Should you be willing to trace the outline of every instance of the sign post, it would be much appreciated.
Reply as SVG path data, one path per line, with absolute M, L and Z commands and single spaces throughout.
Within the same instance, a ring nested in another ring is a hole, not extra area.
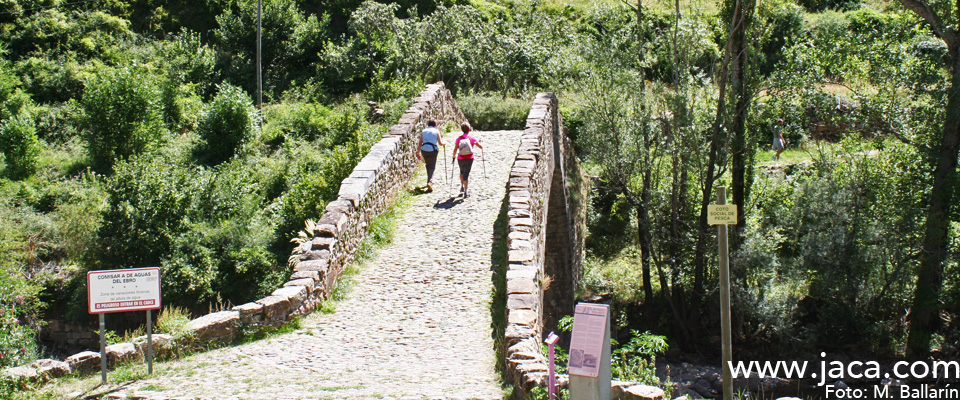
M 718 227 L 719 268 L 721 311 L 722 365 L 723 396 L 725 400 L 733 400 L 732 374 L 730 368 L 732 360 L 732 345 L 730 299 L 729 261 L 728 248 L 728 231 L 727 224 L 737 224 L 737 205 L 726 205 L 726 187 L 720 186 L 717 193 L 717 205 L 708 205 L 708 223 Z
M 555 359 L 555 345 L 559 340 L 559 336 L 552 331 L 545 340 L 548 345 L 549 360 L 548 369 L 548 392 L 550 400 L 556 399 L 556 382 Z
M 574 319 L 568 366 L 570 394 L 570 399 L 587 400 L 611 400 L 611 360 L 609 312 L 609 306 L 604 304 L 580 303 L 576 305 Z
M 161 301 L 160 284 L 160 269 L 156 267 L 151 268 L 142 268 L 90 271 L 87 275 L 88 301 L 88 309 L 90 314 L 99 314 L 101 369 L 102 382 L 106 384 L 107 366 L 107 357 L 105 353 L 106 342 L 105 337 L 105 313 L 136 311 L 147 311 L 147 338 L 148 342 L 147 351 L 148 373 L 152 374 L 152 311 L 160 308 Z

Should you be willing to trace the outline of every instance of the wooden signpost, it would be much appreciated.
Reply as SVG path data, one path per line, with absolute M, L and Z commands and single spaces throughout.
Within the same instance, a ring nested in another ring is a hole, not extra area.
M 87 273 L 88 305 L 90 314 L 99 314 L 101 369 L 102 382 L 106 384 L 107 358 L 105 351 L 105 313 L 133 311 L 146 311 L 147 327 L 147 352 L 148 374 L 152 374 L 153 349 L 152 340 L 152 310 L 160 309 L 161 305 L 160 278 L 160 268 L 141 268 L 91 271 Z
M 708 205 L 708 224 L 718 226 L 719 268 L 721 311 L 722 364 L 723 395 L 725 400 L 733 400 L 732 374 L 729 366 L 732 361 L 732 345 L 730 299 L 729 259 L 728 250 L 728 232 L 727 225 L 735 225 L 737 221 L 737 205 L 726 205 L 726 188 L 722 186 L 718 188 L 717 205 Z

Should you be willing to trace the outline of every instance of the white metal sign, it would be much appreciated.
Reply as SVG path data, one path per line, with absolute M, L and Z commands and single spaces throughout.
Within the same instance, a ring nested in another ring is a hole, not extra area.
M 576 306 L 575 310 L 573 327 L 568 364 L 568 374 L 598 378 L 602 360 L 604 346 L 610 346 L 609 341 L 605 342 L 604 338 L 607 327 L 609 306 L 601 304 L 593 304 L 581 303 Z
M 737 206 L 734 204 L 728 204 L 722 205 L 712 204 L 708 206 L 708 225 L 733 225 L 737 224 Z
M 161 308 L 160 269 L 156 267 L 143 268 L 91 271 L 87 273 L 88 289 L 88 301 L 89 313 L 95 314 L 132 311 L 155 310 Z

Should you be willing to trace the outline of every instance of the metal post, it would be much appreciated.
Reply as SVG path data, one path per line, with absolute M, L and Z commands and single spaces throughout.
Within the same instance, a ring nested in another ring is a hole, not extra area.
M 548 345 L 549 362 L 548 367 L 548 389 L 549 399 L 552 400 L 556 399 L 556 382 L 555 359 L 555 346 L 559 339 L 559 337 L 553 332 L 551 332 L 545 341 Z
M 262 104 L 262 47 L 261 34 L 262 0 L 258 0 L 257 19 L 257 41 L 256 45 L 257 55 L 257 106 L 260 112 L 260 129 L 262 130 L 263 119 Z
M 728 229 L 726 224 L 718 224 L 719 265 L 721 314 L 723 393 L 725 400 L 733 400 L 732 376 L 730 366 L 732 362 L 732 345 L 730 299 L 729 261 L 728 248 Z M 717 196 L 717 205 L 726 205 L 726 187 L 719 186 Z
M 152 375 L 153 369 L 153 353 L 152 330 L 152 310 L 147 310 L 146 313 L 147 337 L 147 354 L 148 374 Z
M 100 345 L 101 368 L 101 372 L 102 384 L 106 384 L 107 374 L 107 356 L 105 352 L 105 344 L 106 340 L 105 335 L 105 317 L 104 313 L 99 313 L 99 323 Z

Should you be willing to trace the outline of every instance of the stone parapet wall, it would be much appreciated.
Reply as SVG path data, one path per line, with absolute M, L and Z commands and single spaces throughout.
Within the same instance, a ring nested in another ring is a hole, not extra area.
M 522 397 L 535 386 L 545 386 L 547 377 L 547 363 L 540 349 L 543 335 L 541 316 L 543 300 L 543 258 L 547 204 L 554 169 L 553 132 L 562 125 L 557 110 L 557 99 L 553 94 L 542 93 L 537 95 L 528 116 L 515 163 L 511 171 L 509 185 L 507 289 L 507 324 L 504 341 L 507 373 L 516 387 L 515 396 Z
M 572 313 L 577 282 L 582 274 L 588 185 L 563 124 L 556 95 L 541 92 L 534 100 L 528 116 L 515 162 L 511 170 L 509 185 L 507 285 L 507 325 L 505 330 L 504 351 L 506 373 L 514 387 L 513 398 L 525 399 L 534 387 L 546 387 L 548 379 L 548 362 L 541 349 L 545 329 L 561 313 Z M 665 395 L 661 389 L 632 382 L 613 381 L 612 386 L 613 399 L 661 399 Z M 561 387 L 567 387 L 569 380 L 564 374 L 557 379 Z
M 322 301 L 328 298 L 345 266 L 356 260 L 356 252 L 367 231 L 370 220 L 387 209 L 398 192 L 402 190 L 416 172 L 419 134 L 426 126 L 427 120 L 433 118 L 440 124 L 452 122 L 459 126 L 465 118 L 445 85 L 441 82 L 428 85 L 413 101 L 399 120 L 355 167 L 350 176 L 343 180 L 336 200 L 330 202 L 307 239 L 293 250 L 290 260 L 292 269 L 290 279 L 267 297 L 226 310 L 204 315 L 189 322 L 187 326 L 194 334 L 194 340 L 209 342 L 230 340 L 245 327 L 282 324 L 294 317 L 310 313 Z M 91 372 L 99 367 L 100 353 L 87 351 L 67 357 L 68 371 Z M 40 367 L 53 360 L 41 360 L 33 365 L 9 369 L 3 374 L 33 381 L 49 378 L 38 371 Z M 143 353 L 127 351 L 132 348 L 139 349 L 143 344 L 125 343 L 109 347 L 107 353 L 110 360 L 141 358 Z M 161 339 L 165 346 L 170 346 L 170 336 L 162 335 Z

